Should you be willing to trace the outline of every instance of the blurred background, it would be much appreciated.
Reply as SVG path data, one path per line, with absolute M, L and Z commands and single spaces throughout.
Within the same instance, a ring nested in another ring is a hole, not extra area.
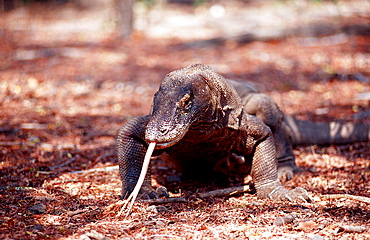
M 165 74 L 175 69 L 199 62 L 211 65 L 216 71 L 228 77 L 244 80 L 250 80 L 260 83 L 262 91 L 283 90 L 307 90 L 313 83 L 330 81 L 334 79 L 368 82 L 370 74 L 369 69 L 370 2 L 365 0 L 347 1 L 299 0 L 267 0 L 263 1 L 245 0 L 220 1 L 212 0 L 182 0 L 144 0 L 140 1 L 126 0 L 45 0 L 41 1 L 1 0 L 0 5 L 0 63 L 1 93 L 3 98 L 14 92 L 20 94 L 30 91 L 35 92 L 37 96 L 70 97 L 74 94 L 87 96 L 91 89 L 103 93 L 111 87 L 118 91 L 116 97 L 126 90 L 130 91 L 140 85 L 139 92 L 152 87 L 159 83 Z M 76 102 L 65 105 L 63 109 L 72 113 Z M 115 99 L 115 110 L 126 107 Z M 69 84 L 76 86 L 63 93 L 62 89 Z M 365 93 L 358 98 L 369 98 Z M 359 94 L 368 90 L 360 89 Z M 90 114 L 94 109 L 86 109 Z M 282 106 L 289 113 L 290 109 Z M 101 101 L 108 101 L 106 97 Z

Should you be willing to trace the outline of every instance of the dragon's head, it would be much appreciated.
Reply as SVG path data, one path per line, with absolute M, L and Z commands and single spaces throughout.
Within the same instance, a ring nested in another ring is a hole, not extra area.
M 212 100 L 209 86 L 207 85 L 205 77 L 197 71 L 179 72 L 179 70 L 169 73 L 162 82 L 159 89 L 155 94 L 152 109 L 152 117 L 147 126 L 145 134 L 146 140 L 150 142 L 156 142 L 156 148 L 165 148 L 173 145 L 183 138 L 192 124 L 206 111 L 212 106 Z

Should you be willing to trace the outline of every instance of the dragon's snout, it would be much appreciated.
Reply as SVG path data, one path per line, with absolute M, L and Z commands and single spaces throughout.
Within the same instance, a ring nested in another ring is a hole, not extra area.
M 182 139 L 182 137 L 186 134 L 187 130 L 187 128 L 183 126 L 171 124 L 161 123 L 163 124 L 158 124 L 157 122 L 151 121 L 147 126 L 145 133 L 145 140 L 148 142 L 153 142 L 157 143 L 156 148 L 166 148 L 171 146 L 175 144 Z

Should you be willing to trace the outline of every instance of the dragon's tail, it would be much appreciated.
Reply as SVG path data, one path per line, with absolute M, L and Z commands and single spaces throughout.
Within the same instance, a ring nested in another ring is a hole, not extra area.
M 344 123 L 336 121 L 327 123 L 321 123 L 308 121 L 304 121 L 298 120 L 290 116 L 286 116 L 285 121 L 286 127 L 290 130 L 287 130 L 291 133 L 293 145 L 301 145 L 316 144 L 320 145 L 331 144 L 344 144 L 356 142 L 365 142 L 370 141 L 370 125 L 363 124 L 359 123 Z

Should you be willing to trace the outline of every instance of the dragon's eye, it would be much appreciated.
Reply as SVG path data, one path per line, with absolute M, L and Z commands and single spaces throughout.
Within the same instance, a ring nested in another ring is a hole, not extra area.
M 187 109 L 191 106 L 191 102 L 192 103 L 190 94 L 185 94 L 181 100 L 179 106 L 184 108 Z

